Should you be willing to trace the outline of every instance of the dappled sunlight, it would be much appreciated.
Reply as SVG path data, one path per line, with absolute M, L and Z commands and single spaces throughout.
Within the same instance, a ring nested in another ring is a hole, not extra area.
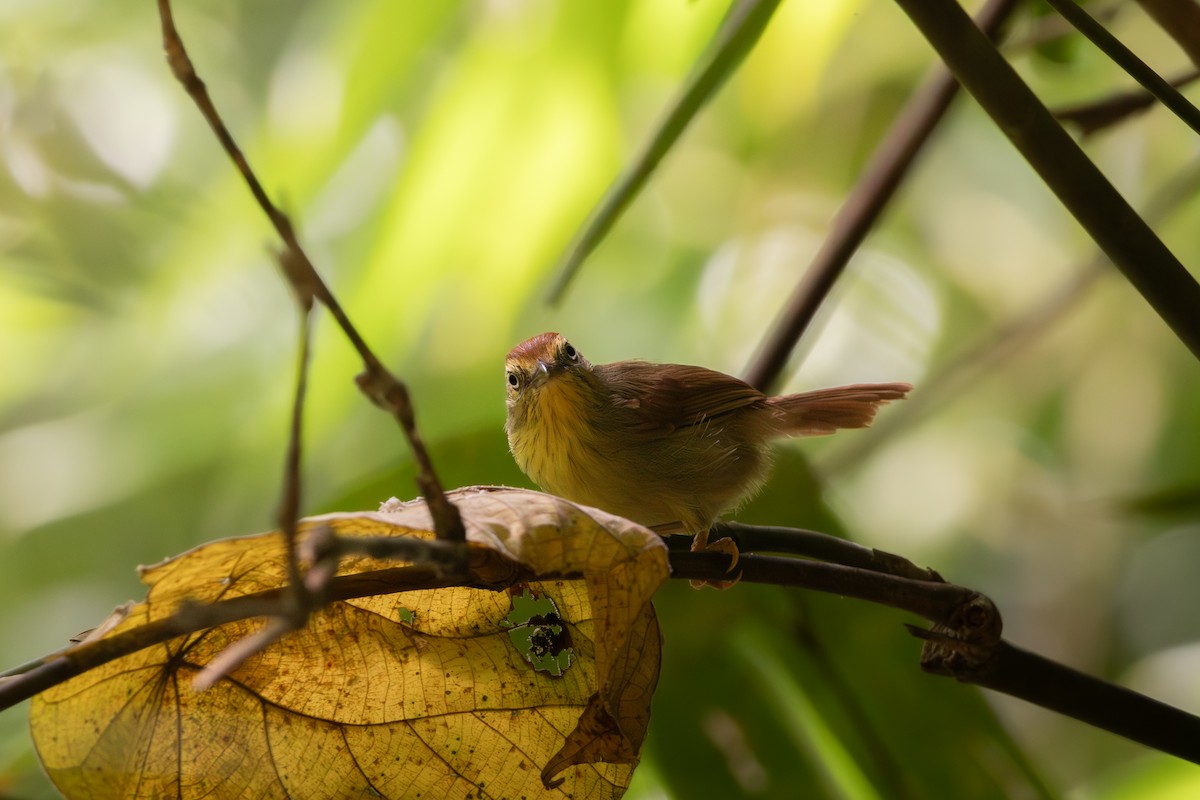
M 1131 665 L 1123 678 L 1131 688 L 1193 712 L 1200 713 L 1200 687 L 1194 677 L 1200 673 L 1200 642 L 1193 640 L 1185 644 L 1155 651 Z
M 783 3 L 752 56 L 748 58 L 737 87 L 740 110 L 746 124 L 771 132 L 794 123 L 797 117 L 807 116 L 819 94 L 827 64 L 861 6 L 860 0 L 839 0 L 835 2 L 809 3 Z
M 273 72 L 267 100 L 267 121 L 271 135 L 285 145 L 290 138 L 302 143 L 319 141 L 338 130 L 341 120 L 344 76 L 334 63 L 307 47 L 298 47 L 284 55 Z
M 125 60 L 119 52 L 101 50 L 88 53 L 67 67 L 68 78 L 63 93 L 64 106 L 82 135 L 104 164 L 134 185 L 145 188 L 157 178 L 170 159 L 179 122 L 167 94 L 168 88 L 146 75 L 144 59 Z
M 932 50 L 893 3 L 785 1 L 744 63 L 702 108 L 554 306 L 542 302 L 560 257 L 605 190 L 646 144 L 723 19 L 730 3 L 665 0 L 474 0 L 462 3 L 249 4 L 222 2 L 176 10 L 189 52 L 242 149 L 364 340 L 408 385 L 434 462 L 447 484 L 523 481 L 505 445 L 503 362 L 511 345 L 546 329 L 564 332 L 595 364 L 627 359 L 696 364 L 744 376 L 900 107 L 932 61 Z M 1116 269 L 1100 263 L 1099 280 L 1072 282 L 1096 260 L 1095 246 L 974 101 L 964 96 L 951 110 L 787 362 L 775 388 L 792 392 L 857 382 L 911 381 L 911 395 L 882 408 L 871 429 L 778 443 L 777 470 L 761 498 L 780 524 L 819 528 L 912 559 L 997 600 L 1010 640 L 1195 711 L 1199 595 L 1195 487 L 1200 468 L 1200 377 L 1188 352 Z M 17 619 L 0 623 L 0 661 L 15 665 L 46 650 L 29 619 L 107 605 L 78 619 L 79 630 L 128 597 L 134 567 L 212 539 L 270 528 L 277 507 L 300 315 L 275 259 L 279 240 L 163 60 L 152 4 L 0 3 L 0 385 L 0 599 Z M 1115 800 L 1167 770 L 1156 762 L 1134 777 L 1117 774 L 1138 752 L 1038 709 L 999 707 L 1018 744 L 996 745 L 980 695 L 927 686 L 895 612 L 804 592 L 740 585 L 722 594 L 663 588 L 664 678 L 633 798 L 776 792 L 797 785 L 887 794 L 887 773 L 947 777 L 940 796 L 974 796 L 986 766 L 1027 791 L 1010 758 L 1023 746 L 1058 792 Z M 416 495 L 411 457 L 396 426 L 355 390 L 362 363 L 325 313 L 317 310 L 305 427 L 302 513 L 372 507 L 385 497 Z M 1195 156 L 1195 134 L 1161 108 L 1082 141 L 1090 156 L 1139 210 Z M 1011 58 L 1030 85 L 1052 104 L 1096 101 L 1131 82 L 1091 47 L 1075 39 L 1027 45 Z M 1171 78 L 1187 59 L 1133 6 L 1110 22 Z M 1149 220 L 1194 274 L 1200 255 L 1195 187 L 1174 215 Z M 10 773 L 49 796 L 23 735 L 0 726 L 0 793 L 9 793 Z M 1040 31 L 1041 16 L 1014 28 L 1021 36 Z
M 31 424 L 0 435 L 0 532 L 14 537 L 55 520 L 91 511 L 122 498 L 130 489 L 146 480 L 144 453 L 139 455 L 132 443 L 116 437 L 108 415 L 93 411 L 72 417 Z M 115 462 L 121 465 L 117 470 L 109 466 Z
M 992 497 L 1000 495 L 1012 479 L 1014 431 L 995 426 L 961 423 L 952 427 L 941 426 L 919 430 L 884 446 L 844 489 L 839 487 L 832 498 L 856 535 L 872 546 L 900 551 L 921 563 L 929 563 L 958 536 L 975 533 L 970 522 L 978 518 Z

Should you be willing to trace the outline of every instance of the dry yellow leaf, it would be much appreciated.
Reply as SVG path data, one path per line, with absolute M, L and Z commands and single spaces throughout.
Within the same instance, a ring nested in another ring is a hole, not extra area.
M 543 494 L 515 489 L 465 489 L 450 494 L 463 516 L 470 546 L 496 557 L 475 560 L 483 571 L 505 571 L 521 565 L 539 575 L 582 573 L 584 580 L 542 580 L 519 585 L 505 592 L 458 588 L 401 592 L 333 603 L 313 616 L 308 625 L 252 657 L 206 692 L 193 690 L 192 678 L 223 648 L 263 626 L 257 619 L 224 625 L 129 654 L 41 694 L 33 701 L 31 724 L 38 753 L 53 781 L 70 798 L 353 798 L 615 798 L 624 794 L 645 732 L 659 667 L 660 635 L 649 598 L 668 575 L 665 547 L 656 535 L 632 523 Z M 209 602 L 278 587 L 285 581 L 280 536 L 266 534 L 214 542 L 143 571 L 149 593 L 108 636 L 171 614 L 185 598 Z M 302 521 L 303 534 L 327 525 L 341 536 L 433 536 L 425 504 L 416 501 L 378 512 L 327 515 Z M 345 561 L 341 575 L 396 565 L 365 557 Z

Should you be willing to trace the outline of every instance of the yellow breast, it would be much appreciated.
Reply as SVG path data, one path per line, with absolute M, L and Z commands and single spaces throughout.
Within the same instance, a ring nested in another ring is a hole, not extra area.
M 515 459 L 522 470 L 545 491 L 582 502 L 590 497 L 587 478 L 587 465 L 597 457 L 587 416 L 591 406 L 585 394 L 586 387 L 575 380 L 557 376 L 534 390 L 537 394 L 524 399 L 528 406 L 522 420 L 509 429 L 509 444 Z

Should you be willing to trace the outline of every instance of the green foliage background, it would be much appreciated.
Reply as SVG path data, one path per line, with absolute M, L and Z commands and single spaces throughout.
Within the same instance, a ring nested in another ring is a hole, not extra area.
M 310 254 L 370 344 L 408 384 L 444 483 L 528 485 L 506 455 L 501 360 L 513 343 L 549 328 L 565 332 L 594 362 L 637 357 L 743 370 L 860 170 L 932 56 L 900 11 L 884 0 L 784 3 L 750 57 L 683 139 L 556 308 L 542 303 L 555 261 L 608 183 L 646 137 L 727 10 L 714 0 L 489 0 L 427 3 L 211 2 L 178 5 L 177 21 L 198 69 L 266 186 L 293 215 Z M 962 369 L 954 356 L 1009 324 L 1030 331 L 1029 315 L 1094 259 L 1093 246 L 969 99 L 960 102 L 802 346 L 783 389 L 875 380 L 912 380 L 919 392 L 873 431 L 784 445 L 773 484 L 740 518 L 838 531 L 927 565 L 996 599 L 1012 642 L 1198 712 L 1200 509 L 1200 377 L 1194 360 L 1114 269 L 1068 293 L 1052 325 L 1011 350 L 993 345 Z M 163 61 L 153 3 L 0 0 L 0 661 L 11 666 L 54 649 L 140 590 L 134 569 L 211 539 L 269 528 L 278 494 L 295 347 L 296 310 L 271 258 L 274 236 Z M 662 592 L 665 666 L 635 797 L 1186 797 L 1200 790 L 1195 770 L 1067 719 L 919 673 L 903 615 L 854 602 L 752 585 L 696 594 L 681 583 Z M 306 513 L 371 508 L 390 495 L 414 496 L 411 463 L 397 429 L 354 390 L 355 358 L 327 318 L 319 321 L 306 432 Z M 1195 135 L 1158 109 L 1088 141 L 1088 151 L 1137 207 L 1196 157 Z M 1021 73 L 1050 104 L 1083 102 L 1129 86 L 1129 79 L 1075 37 L 1013 54 Z M 0 796 L 54 797 L 34 761 L 20 712 L 0 716 Z M 1188 62 L 1133 6 L 1110 22 L 1114 31 L 1165 76 Z M 1185 264 L 1200 263 L 1194 193 L 1156 228 Z M 945 391 L 920 392 L 950 368 L 962 379 Z

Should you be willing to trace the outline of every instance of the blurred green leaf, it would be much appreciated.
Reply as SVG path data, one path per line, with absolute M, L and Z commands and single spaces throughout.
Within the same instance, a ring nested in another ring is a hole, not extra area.
M 736 371 L 764 333 L 897 107 L 932 61 L 928 47 L 892 2 L 734 5 L 719 37 L 711 35 L 726 4 L 649 0 L 405 4 L 219 0 L 175 9 L 193 57 L 270 192 L 294 215 L 302 241 L 368 341 L 411 387 L 422 431 L 445 483 L 529 485 L 506 452 L 501 364 L 509 347 L 540 330 L 564 330 L 597 362 L 639 357 Z M 6 667 L 50 651 L 139 591 L 133 567 L 215 538 L 271 528 L 285 440 L 296 314 L 271 258 L 272 234 L 165 66 L 147 6 L 83 1 L 8 4 L 0 17 L 0 365 L 0 654 Z M 900 553 L 997 599 L 1012 641 L 1113 680 L 1134 664 L 1176 665 L 1139 672 L 1139 689 L 1177 704 L 1195 680 L 1178 666 L 1197 640 L 1186 572 L 1160 569 L 1190 551 L 1186 521 L 1200 464 L 1200 375 L 1194 360 L 1120 281 L 1100 278 L 1056 324 L 898 426 L 780 445 L 773 481 L 737 518 L 854 535 L 862 543 Z M 997 701 L 1002 727 L 980 691 L 920 674 L 903 614 L 855 602 L 768 587 L 696 592 L 674 582 L 661 595 L 665 667 L 637 786 L 657 797 L 837 797 L 860 778 L 883 797 L 1045 796 L 1040 769 L 1067 794 L 1101 793 L 1132 774 L 1124 798 L 1189 786 L 1171 761 L 1054 715 Z M 867 380 L 912 380 L 919 393 L 960 347 L 1037 307 L 1095 248 L 976 107 L 966 103 L 950 118 L 840 284 L 788 386 L 795 390 Z M 388 496 L 414 497 L 413 470 L 398 429 L 354 390 L 357 359 L 326 319 L 318 318 L 305 446 L 305 513 L 373 508 Z M 655 178 L 604 238 L 593 280 L 554 309 L 539 302 L 547 269 L 619 159 L 621 131 L 646 128 L 685 74 L 696 105 L 657 127 Z M 1195 136 L 1161 113 L 1087 141 L 1088 153 L 1137 205 L 1194 158 Z M 1071 37 L 1069 69 L 1023 53 L 1012 58 L 1037 95 L 1058 106 L 1105 96 L 1128 84 L 1118 71 Z M 0 794 L 28 800 L 53 797 L 15 712 L 4 718 Z M 1189 188 L 1178 215 L 1155 229 L 1186 264 L 1200 263 L 1200 198 Z M 1121 14 L 1111 28 L 1172 75 L 1187 63 L 1166 37 Z M 885 433 L 862 459 L 831 475 L 816 472 L 859 439 Z M 802 721 L 847 762 L 835 775 L 795 731 Z M 1170 636 L 1145 636 L 1151 612 Z M 1176 529 L 1171 549 L 1143 550 Z
M 560 265 L 549 293 L 550 303 L 560 299 L 567 285 L 587 257 L 600 243 L 631 202 L 635 199 L 657 167 L 699 111 L 725 83 L 758 40 L 778 5 L 780 0 L 733 0 L 725 18 L 705 53 L 698 61 L 678 96 L 641 150 L 606 193 L 574 240 Z

